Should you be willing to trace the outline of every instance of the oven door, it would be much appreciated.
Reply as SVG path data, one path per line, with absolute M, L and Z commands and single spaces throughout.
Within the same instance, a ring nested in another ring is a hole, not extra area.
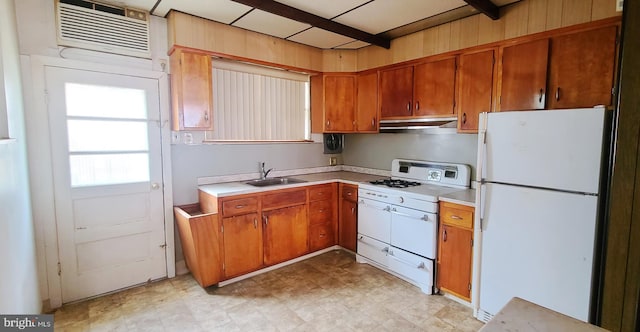
M 422 211 L 394 206 L 390 211 L 392 216 L 391 229 L 391 240 L 390 244 L 395 247 L 435 260 L 436 252 L 437 228 L 437 215 L 433 213 L 429 213 Z
M 390 243 L 391 225 L 391 219 L 390 206 L 385 203 L 364 198 L 359 200 L 358 209 L 358 233 L 385 243 Z

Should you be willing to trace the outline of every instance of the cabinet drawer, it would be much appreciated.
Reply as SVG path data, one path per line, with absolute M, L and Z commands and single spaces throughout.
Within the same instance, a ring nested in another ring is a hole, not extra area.
M 258 201 L 257 197 L 246 197 L 244 198 L 234 199 L 223 201 L 222 206 L 222 213 L 223 217 L 237 215 L 257 211 L 258 207 Z
M 333 200 L 323 200 L 319 201 L 309 202 L 309 214 L 311 218 L 315 217 L 327 219 L 333 215 L 334 209 Z
M 314 186 L 309 189 L 309 202 L 313 201 L 329 199 L 335 197 L 333 196 L 334 194 L 335 188 L 332 184 L 328 184 L 326 185 L 322 185 Z
M 440 207 L 440 219 L 442 223 L 467 228 L 473 228 L 474 208 L 462 205 L 460 205 L 443 202 Z
M 342 188 L 341 192 L 341 196 L 344 200 L 345 199 L 353 201 L 357 201 L 357 186 L 347 185 L 343 185 Z
M 296 205 L 306 203 L 306 189 L 297 189 L 299 190 L 285 191 L 280 191 L 272 193 L 265 194 L 262 199 L 262 206 L 263 210 L 271 209 Z
M 336 243 L 336 238 L 333 226 L 331 223 L 324 223 L 310 226 L 309 230 L 310 242 L 310 251 L 314 251 L 329 247 Z

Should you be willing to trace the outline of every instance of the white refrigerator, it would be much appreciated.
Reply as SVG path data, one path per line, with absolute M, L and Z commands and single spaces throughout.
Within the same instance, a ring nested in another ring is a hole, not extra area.
M 485 322 L 495 315 L 511 298 L 516 296 L 583 321 L 589 321 L 595 255 L 600 251 L 596 247 L 599 219 L 599 199 L 601 170 L 608 140 L 609 116 L 604 108 L 490 113 L 481 113 L 478 140 L 478 159 L 476 179 L 478 183 L 476 200 L 474 262 L 474 291 L 472 300 L 476 317 Z

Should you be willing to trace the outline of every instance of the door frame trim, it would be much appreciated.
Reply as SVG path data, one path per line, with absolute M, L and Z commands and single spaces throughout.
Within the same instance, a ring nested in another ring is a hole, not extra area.
M 161 129 L 161 147 L 164 214 L 167 278 L 175 277 L 175 250 L 173 212 L 173 201 L 171 167 L 171 140 L 169 82 L 168 73 L 128 67 L 124 64 L 120 66 L 108 65 L 43 56 L 22 56 L 23 86 L 29 92 L 25 94 L 26 129 L 28 134 L 27 145 L 29 168 L 32 206 L 35 234 L 38 271 L 40 279 L 40 291 L 42 299 L 48 302 L 48 309 L 60 307 L 62 303 L 62 289 L 61 278 L 58 273 L 59 254 L 54 195 L 52 154 L 51 149 L 48 110 L 48 98 L 46 94 L 46 67 L 55 67 L 153 79 L 158 82 Z

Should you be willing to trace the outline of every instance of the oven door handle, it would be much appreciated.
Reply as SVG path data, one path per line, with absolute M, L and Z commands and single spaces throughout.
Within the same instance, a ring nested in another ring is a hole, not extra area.
M 429 221 L 428 215 L 426 215 L 426 214 L 421 217 L 417 217 L 417 216 L 399 212 L 394 208 L 392 210 L 391 208 L 391 213 L 406 217 L 425 221 Z
M 418 269 L 425 269 L 425 265 L 424 262 L 420 262 L 417 264 L 413 262 L 412 262 L 396 257 L 390 249 L 388 257 L 392 258 L 397 261 L 404 264 L 411 266 Z
M 364 241 L 363 240 L 363 236 L 360 236 L 357 240 L 363 244 L 375 249 L 386 253 L 389 254 L 390 250 L 389 251 L 389 247 L 380 248 Z
M 372 209 L 389 212 L 392 210 L 390 206 L 388 205 L 387 205 L 383 208 L 380 206 L 375 205 L 367 203 L 368 202 L 363 199 L 362 199 L 358 201 L 359 206 L 360 205 L 364 205 Z

